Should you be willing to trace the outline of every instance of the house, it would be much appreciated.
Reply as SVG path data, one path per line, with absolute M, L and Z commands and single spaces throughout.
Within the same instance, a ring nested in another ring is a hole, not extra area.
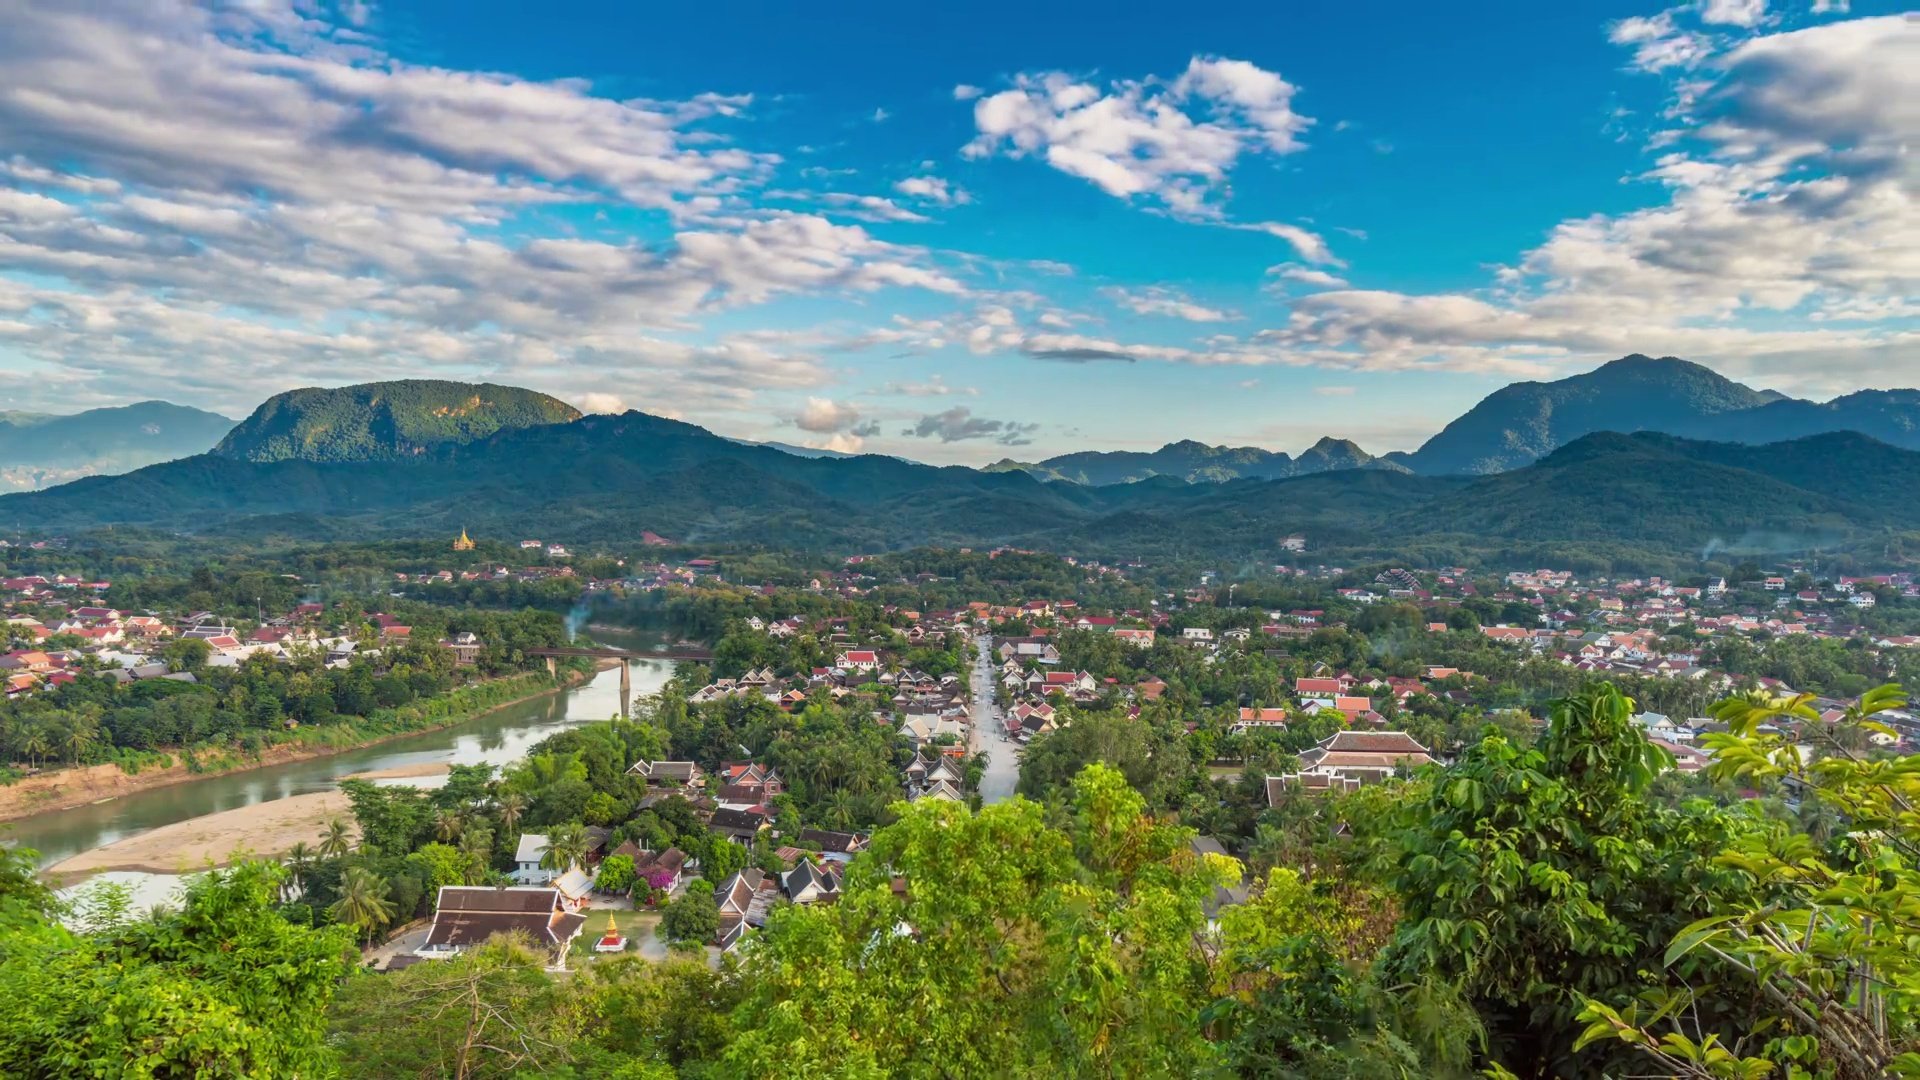
M 841 883 L 841 875 L 838 867 L 830 863 L 823 867 L 804 857 L 791 869 L 781 876 L 781 889 L 791 903 L 800 904 L 831 902 L 839 898 Z
M 1211 642 L 1214 636 L 1212 630 L 1206 627 L 1187 627 L 1182 630 L 1182 639 L 1191 642 Z
M 1256 729 L 1282 729 L 1286 727 L 1289 719 L 1288 709 L 1280 708 L 1248 708 L 1244 707 L 1239 710 L 1239 720 L 1229 729 L 1235 733 L 1243 733 Z
M 453 652 L 457 666 L 470 667 L 476 664 L 484 645 L 473 632 L 462 631 L 453 635 L 439 644 Z
M 835 667 L 856 672 L 873 672 L 878 666 L 878 656 L 873 650 L 849 650 L 838 655 Z
M 629 768 L 628 773 L 645 779 L 649 786 L 684 787 L 698 786 L 704 782 L 706 774 L 695 761 L 639 761 Z
M 823 857 L 830 861 L 850 861 L 852 856 L 866 849 L 868 837 L 857 833 L 828 831 L 816 829 L 802 829 L 798 838 L 801 843 L 817 844 Z
M 511 876 L 523 885 L 547 885 L 557 876 L 554 871 L 544 868 L 540 864 L 549 845 L 547 834 L 523 833 L 519 840 L 515 858 L 516 867 Z
M 573 940 L 580 934 L 587 917 L 566 910 L 561 894 L 553 888 L 525 887 L 444 886 L 439 890 L 433 921 L 424 944 L 414 954 L 427 959 L 451 957 L 498 934 L 518 932 L 549 951 L 556 963 L 561 963 Z
M 1143 629 L 1127 627 L 1117 627 L 1112 632 L 1114 637 L 1136 648 L 1149 648 L 1154 644 L 1155 632 L 1151 629 Z
M 765 924 L 767 914 L 780 891 L 778 884 L 757 867 L 748 867 L 739 871 L 721 883 L 715 890 L 715 899 L 720 915 L 717 942 L 723 950 L 732 950 L 749 927 L 759 927 Z
M 770 815 L 761 808 L 740 808 L 722 807 L 714 810 L 707 824 L 710 830 L 736 842 L 750 844 L 759 833 L 770 826 Z
M 1404 732 L 1371 732 L 1350 730 L 1337 732 L 1313 748 L 1298 756 L 1302 774 L 1323 775 L 1372 782 L 1390 777 L 1402 766 L 1413 768 L 1432 763 L 1436 760 L 1426 748 Z
M 1328 774 L 1310 774 L 1294 773 L 1280 776 L 1266 776 L 1265 781 L 1266 804 L 1271 808 L 1279 806 L 1291 790 L 1311 793 L 1343 792 L 1358 789 L 1362 782 L 1357 778 Z
M 636 881 L 645 883 L 648 888 L 658 888 L 670 894 L 679 889 L 683 882 L 687 855 L 676 846 L 659 852 L 644 852 L 634 857 Z

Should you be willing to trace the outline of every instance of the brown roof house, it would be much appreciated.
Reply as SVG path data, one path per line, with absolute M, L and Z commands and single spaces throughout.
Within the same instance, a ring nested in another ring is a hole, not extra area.
M 415 954 L 429 959 L 451 957 L 500 933 L 520 933 L 529 939 L 535 947 L 547 949 L 556 966 L 563 966 L 567 949 L 582 930 L 587 917 L 567 911 L 561 892 L 551 887 L 444 886 L 439 890 L 434 918 L 426 941 Z

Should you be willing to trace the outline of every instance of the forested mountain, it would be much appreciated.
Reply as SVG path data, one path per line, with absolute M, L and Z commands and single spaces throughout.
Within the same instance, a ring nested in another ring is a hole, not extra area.
M 1671 433 L 1702 439 L 1754 443 L 1783 440 L 1836 431 L 1854 431 L 1896 446 L 1920 450 L 1920 390 L 1861 391 L 1823 403 L 1792 399 L 1780 400 L 1751 409 L 1702 417 L 1686 425 L 1677 425 Z
M 1502 387 L 1446 427 L 1405 460 L 1414 471 L 1425 474 L 1484 474 L 1521 467 L 1580 437 L 1599 431 L 1644 430 L 1688 434 L 1705 418 L 1762 407 L 1781 398 L 1775 392 L 1754 390 L 1696 364 L 1670 357 L 1655 359 L 1636 354 L 1609 363 L 1594 371 L 1551 382 L 1524 382 Z
M 27 490 L 61 483 L 83 476 L 118 473 L 159 462 L 206 452 L 232 428 L 235 421 L 214 413 L 159 401 L 148 401 L 126 406 L 92 409 L 66 416 L 16 412 L 0 413 L 0 490 Z
M 1246 479 L 1276 479 L 1338 469 L 1380 468 L 1434 475 L 1483 475 L 1520 468 L 1583 436 L 1604 431 L 1652 431 L 1694 439 L 1757 444 L 1840 431 L 1856 431 L 1895 446 L 1920 450 L 1920 390 L 1863 391 L 1823 403 L 1800 400 L 1744 386 L 1697 364 L 1671 357 L 1656 359 L 1637 354 L 1613 361 L 1594 371 L 1551 382 L 1518 382 L 1494 392 L 1414 451 L 1372 456 L 1345 439 L 1325 438 L 1298 457 L 1255 447 L 1213 446 L 1189 440 L 1169 444 L 1155 451 L 1078 452 L 1029 463 L 1006 460 L 987 467 L 993 471 L 1024 470 L 1046 479 L 1100 486 L 1165 476 L 1196 483 Z
M 524 388 L 437 380 L 403 380 L 330 388 L 302 388 L 278 394 L 264 402 L 213 449 L 219 456 L 257 462 L 297 460 L 319 462 L 386 460 L 418 455 L 434 447 L 468 442 L 505 430 L 569 422 L 580 418 L 579 410 L 557 399 Z
M 1920 455 L 1848 433 L 1764 446 L 1701 443 L 1658 434 L 1596 434 L 1576 441 L 1528 468 L 1472 480 L 1355 468 L 1280 479 L 1191 484 L 1165 476 L 1110 486 L 1048 483 L 1026 473 L 933 467 L 888 457 L 802 458 L 771 447 L 742 445 L 685 423 L 634 412 L 503 431 L 470 443 L 423 447 L 412 456 L 379 462 L 245 461 L 214 453 L 41 492 L 0 497 L 0 519 L 71 532 L 106 525 L 257 536 L 529 534 L 579 543 L 635 538 L 644 529 L 694 542 L 763 544 L 790 549 L 872 551 L 920 545 L 1013 543 L 1094 554 L 1277 559 L 1281 537 L 1303 532 L 1317 551 L 1412 551 L 1432 544 L 1434 559 L 1525 544 L 1606 548 L 1611 559 L 1695 557 L 1706 546 L 1835 547 L 1848 540 L 1920 528 L 1920 505 L 1899 495 L 1920 484 Z
M 1153 452 L 1091 451 L 1068 454 L 1033 463 L 1004 460 L 988 467 L 988 471 L 1026 471 L 1042 478 L 1096 486 L 1136 482 L 1153 477 L 1170 477 L 1190 483 L 1222 482 L 1237 479 L 1276 479 L 1342 469 L 1377 468 L 1405 471 L 1403 466 L 1371 456 L 1349 440 L 1325 437 L 1295 459 L 1285 453 L 1253 447 L 1210 446 L 1190 439 L 1168 444 Z

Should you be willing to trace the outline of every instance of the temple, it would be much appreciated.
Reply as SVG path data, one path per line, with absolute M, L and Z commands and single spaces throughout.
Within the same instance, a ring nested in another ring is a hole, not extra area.
M 475 542 L 469 538 L 464 528 L 460 535 L 453 543 L 453 550 L 458 551 L 466 551 L 475 549 Z
M 622 952 L 626 946 L 626 938 L 619 933 L 613 917 L 610 913 L 608 920 L 608 925 L 605 933 L 598 941 L 594 947 L 595 951 L 599 953 Z

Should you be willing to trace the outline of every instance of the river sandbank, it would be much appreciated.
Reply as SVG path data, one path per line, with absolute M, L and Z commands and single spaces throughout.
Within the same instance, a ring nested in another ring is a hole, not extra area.
M 263 748 L 257 756 L 231 768 L 193 772 L 176 751 L 172 766 L 147 768 L 130 775 L 114 764 L 65 768 L 28 777 L 0 787 L 0 822 L 97 803 L 135 793 L 216 776 L 325 757 L 462 724 L 492 712 L 577 686 L 583 677 L 574 672 L 555 684 L 470 714 L 452 718 L 437 724 L 340 745 L 280 744 Z
M 107 871 L 129 871 L 164 874 L 189 872 L 232 862 L 237 853 L 276 858 L 302 841 L 316 847 L 331 819 L 342 819 L 357 836 L 348 796 L 337 790 L 289 797 L 203 816 L 153 829 L 77 855 L 51 867 L 47 874 L 58 882 Z

